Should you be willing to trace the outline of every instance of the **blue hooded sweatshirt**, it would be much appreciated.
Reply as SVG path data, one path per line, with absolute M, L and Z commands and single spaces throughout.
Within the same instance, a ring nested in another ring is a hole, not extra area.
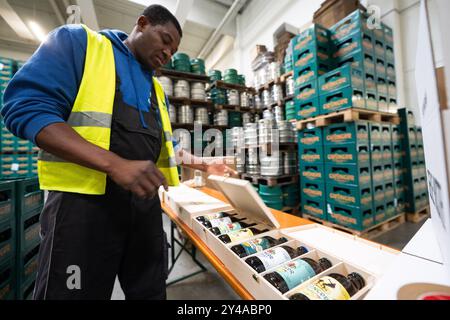
M 75 101 L 83 75 L 87 43 L 87 33 L 81 25 L 65 25 L 53 31 L 28 61 L 15 75 L 7 87 L 4 94 L 4 106 L 1 111 L 6 127 L 15 135 L 21 138 L 29 140 L 36 144 L 36 137 L 42 129 L 51 124 L 64 122 L 68 119 Z M 149 112 L 150 108 L 149 96 L 151 91 L 152 81 L 152 73 L 146 70 L 135 58 L 132 53 L 123 42 L 129 36 L 125 33 L 117 30 L 105 30 L 100 32 L 112 41 L 117 73 L 120 79 L 120 89 L 125 103 L 136 108 L 141 112 Z M 147 126 L 141 115 L 141 123 L 143 127 Z M 161 119 L 157 120 L 161 126 Z

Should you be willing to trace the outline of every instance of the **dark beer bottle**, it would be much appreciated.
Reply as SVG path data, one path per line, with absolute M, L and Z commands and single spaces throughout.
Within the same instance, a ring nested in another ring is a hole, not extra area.
M 215 227 L 211 228 L 210 231 L 215 235 L 221 235 L 236 231 L 256 225 L 255 223 L 251 224 L 246 223 L 242 222 L 235 222 L 233 223 L 224 223 L 220 224 L 220 223 Z
M 241 258 L 247 257 L 248 256 L 265 250 L 288 241 L 287 239 L 283 237 L 279 239 L 275 239 L 269 236 L 268 236 L 248 241 L 232 247 L 231 248 L 232 251 Z
M 327 269 L 332 266 L 331 262 L 326 258 L 322 258 L 317 262 L 309 258 L 303 258 L 288 262 L 278 268 L 273 272 L 264 275 L 264 278 L 283 294 Z
M 321 278 L 290 297 L 290 300 L 348 300 L 366 285 L 362 276 L 355 272 L 350 274 L 346 277 L 342 275 L 334 273 Z
M 196 218 L 199 222 L 203 223 L 210 220 L 223 218 L 232 216 L 232 214 L 224 212 L 216 212 L 218 213 L 213 213 L 202 216 L 200 216 Z
M 302 246 L 295 249 L 291 247 L 287 246 L 281 246 L 275 248 L 269 249 L 254 256 L 248 258 L 244 261 L 256 271 L 260 273 L 275 267 L 293 259 L 308 252 L 308 249 Z
M 222 242 L 226 244 L 232 242 L 234 242 L 243 241 L 252 237 L 259 234 L 270 231 L 267 229 L 262 230 L 252 227 L 248 228 L 246 228 L 231 232 L 227 234 L 223 234 L 218 237 Z

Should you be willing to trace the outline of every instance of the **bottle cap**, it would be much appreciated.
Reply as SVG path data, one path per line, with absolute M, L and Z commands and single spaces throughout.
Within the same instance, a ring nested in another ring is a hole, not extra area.
M 348 274 L 348 279 L 353 283 L 358 290 L 361 290 L 365 285 L 365 281 L 363 277 L 359 274 L 355 272 Z
M 322 268 L 324 270 L 328 269 L 332 267 L 332 263 L 327 259 L 326 258 L 323 258 L 319 259 L 319 264 Z

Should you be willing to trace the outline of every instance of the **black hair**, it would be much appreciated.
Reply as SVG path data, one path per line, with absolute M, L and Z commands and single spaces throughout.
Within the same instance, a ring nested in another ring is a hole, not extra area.
M 175 26 L 181 38 L 183 35 L 182 29 L 177 19 L 168 9 L 163 6 L 159 5 L 150 5 L 143 11 L 142 15 L 146 17 L 151 25 L 155 26 L 156 25 L 164 25 L 170 22 Z

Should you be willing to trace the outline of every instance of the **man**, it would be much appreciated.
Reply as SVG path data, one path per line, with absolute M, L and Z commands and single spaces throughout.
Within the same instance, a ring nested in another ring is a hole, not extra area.
M 38 167 L 41 188 L 50 192 L 41 217 L 41 244 L 38 261 L 39 265 L 34 295 L 34 299 L 110 299 L 116 275 L 127 299 L 165 299 L 165 281 L 167 277 L 167 241 L 163 230 L 160 203 L 157 193 L 159 186 L 178 185 L 175 155 L 179 162 L 194 160 L 192 156 L 181 150 L 174 151 L 165 95 L 160 84 L 152 77 L 155 70 L 166 64 L 177 50 L 182 36 L 182 31 L 176 18 L 163 6 L 153 5 L 145 9 L 129 36 L 119 31 L 107 30 L 98 34 L 83 26 L 64 26 L 54 31 L 13 79 L 5 92 L 3 114 L 6 125 L 15 135 L 31 140 L 41 148 Z M 216 174 L 222 174 L 231 169 L 223 165 L 201 165 L 190 166 Z

